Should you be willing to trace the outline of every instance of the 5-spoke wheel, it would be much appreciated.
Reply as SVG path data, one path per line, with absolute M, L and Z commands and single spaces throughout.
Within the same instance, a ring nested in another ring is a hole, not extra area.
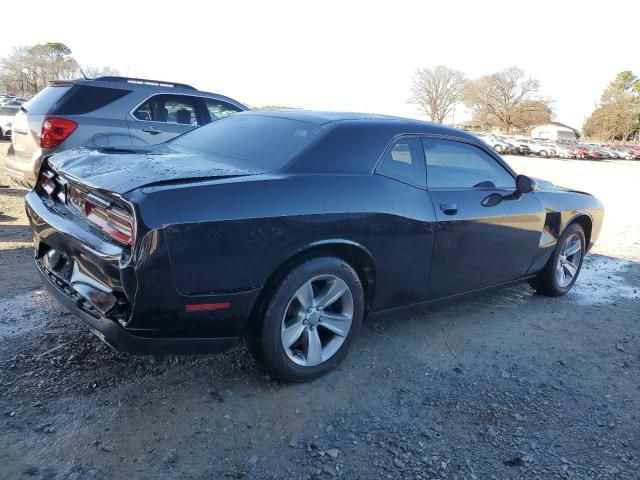
M 577 278 L 581 268 L 584 255 L 586 248 L 586 242 L 583 228 L 579 224 L 575 223 L 568 226 L 560 237 L 552 254 L 544 268 L 532 282 L 532 286 L 541 294 L 551 296 L 560 296 L 566 294 L 573 286 Z
M 342 259 L 331 257 L 323 257 L 310 260 L 294 268 L 281 282 L 270 301 L 259 330 L 249 341 L 255 355 L 274 376 L 291 381 L 304 381 L 319 376 L 334 367 L 346 354 L 360 326 L 364 312 L 364 294 L 361 282 L 355 270 Z
M 315 366 L 332 357 L 344 342 L 350 330 L 353 317 L 353 296 L 349 287 L 343 280 L 333 275 L 321 275 L 307 281 L 296 291 L 287 308 L 283 317 L 281 338 L 282 344 L 289 359 L 300 366 Z
M 556 261 L 556 279 L 560 288 L 566 288 L 573 281 L 576 276 L 582 260 L 582 243 L 578 234 L 574 233 L 566 238 Z

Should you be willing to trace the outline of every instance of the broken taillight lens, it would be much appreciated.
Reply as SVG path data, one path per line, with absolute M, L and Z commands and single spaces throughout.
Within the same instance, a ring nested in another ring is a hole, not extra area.
M 132 215 L 125 211 L 111 206 L 107 207 L 103 207 L 96 204 L 87 199 L 84 203 L 84 211 L 86 219 L 98 227 L 109 237 L 125 245 L 132 245 L 134 241 L 134 221 Z

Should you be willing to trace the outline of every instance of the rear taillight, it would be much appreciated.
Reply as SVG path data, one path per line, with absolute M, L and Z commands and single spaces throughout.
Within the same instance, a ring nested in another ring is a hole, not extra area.
M 61 118 L 48 118 L 43 122 L 41 135 L 40 146 L 44 148 L 53 148 L 59 145 L 69 137 L 77 127 L 77 123 L 73 122 L 73 121 Z
M 134 221 L 132 215 L 125 211 L 112 206 L 105 207 L 98 205 L 87 198 L 84 203 L 84 212 L 87 220 L 99 227 L 103 232 L 111 238 L 125 245 L 132 245 L 134 241 Z
M 68 185 L 66 181 L 58 177 L 50 170 L 44 168 L 40 177 L 40 185 L 50 198 L 57 198 L 60 202 L 65 203 L 67 202 L 67 197 Z

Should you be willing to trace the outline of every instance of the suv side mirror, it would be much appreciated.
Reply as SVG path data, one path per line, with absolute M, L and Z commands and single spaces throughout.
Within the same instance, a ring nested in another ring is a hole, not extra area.
M 516 178 L 516 191 L 521 194 L 530 193 L 538 188 L 537 182 L 532 178 L 525 175 L 518 175 Z

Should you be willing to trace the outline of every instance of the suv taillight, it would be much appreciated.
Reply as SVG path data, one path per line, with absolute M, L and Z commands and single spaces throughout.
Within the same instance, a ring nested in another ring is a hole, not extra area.
M 99 227 L 106 235 L 123 244 L 131 246 L 134 242 L 134 221 L 132 215 L 125 211 L 111 206 L 105 208 L 92 202 L 87 198 L 84 203 L 84 212 L 87 220 Z
M 43 122 L 41 135 L 40 146 L 44 148 L 53 148 L 59 145 L 70 136 L 77 127 L 77 123 L 73 122 L 73 121 L 61 118 L 48 118 Z

